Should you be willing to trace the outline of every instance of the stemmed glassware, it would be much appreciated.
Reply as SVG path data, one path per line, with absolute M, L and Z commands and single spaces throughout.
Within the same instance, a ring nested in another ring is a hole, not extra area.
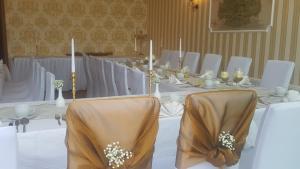
M 243 81 L 243 73 L 240 68 L 238 69 L 234 72 L 233 82 L 234 80 L 235 84 L 235 85 L 239 85 L 238 84 L 242 79 Z
M 227 71 L 222 71 L 221 74 L 221 78 L 222 82 L 227 83 L 229 79 L 229 75 Z

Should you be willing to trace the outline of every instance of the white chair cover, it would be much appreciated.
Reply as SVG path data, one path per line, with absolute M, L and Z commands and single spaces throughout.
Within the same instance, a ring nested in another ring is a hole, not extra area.
M 179 60 L 180 62 L 179 55 L 179 51 L 172 50 L 168 50 L 164 49 L 162 52 L 161 56 L 159 60 L 159 64 L 161 65 L 165 65 L 168 61 L 170 64 L 170 68 L 174 69 L 178 69 L 179 67 Z M 184 54 L 185 53 L 182 53 L 182 57 Z
M 95 88 L 97 95 L 97 97 L 103 97 L 108 96 L 108 91 L 107 87 L 106 80 L 104 72 L 104 63 L 103 59 L 101 59 L 97 58 L 96 61 L 97 65 L 96 68 L 95 66 L 96 70 L 95 69 L 97 77 L 96 80 Z
M 131 95 L 142 95 L 146 94 L 146 78 L 144 72 L 141 72 L 141 71 L 129 68 L 127 69 L 128 83 L 128 87 Z
M 180 52 L 178 51 L 170 51 L 169 60 L 171 69 L 179 69 L 180 67 L 180 59 L 179 55 L 180 57 Z M 182 55 L 183 57 L 183 52 Z
M 3 87 L 4 87 L 5 77 L 4 73 L 1 73 L 0 71 L 0 97 L 2 97 Z
M 294 62 L 287 61 L 273 60 L 269 60 L 266 65 L 264 70 L 263 75 L 260 86 L 266 88 L 273 89 L 279 86 L 286 88 L 288 88 L 290 83 L 291 78 L 294 70 Z
M 116 63 L 114 65 L 114 72 L 115 82 L 119 97 L 120 96 L 125 95 L 129 95 L 130 93 L 128 89 L 127 69 L 126 66 Z
M 45 72 L 46 74 L 45 68 L 44 68 L 40 66 L 39 67 L 37 79 L 35 83 L 36 88 L 32 89 L 33 94 L 32 96 L 32 100 L 35 101 L 40 101 L 44 100 L 45 94 Z
M 299 124 L 300 114 L 299 112 L 300 108 L 300 102 L 295 102 L 293 103 L 286 103 L 271 105 L 267 110 L 264 117 L 264 121 L 258 133 L 257 137 L 254 160 L 253 164 L 252 169 L 290 169 L 299 167 L 299 153 L 300 149 L 299 145 L 300 139 L 300 122 Z
M 159 62 L 160 65 L 165 65 L 168 61 L 169 63 L 171 51 L 169 50 L 163 49 L 160 57 Z
M 28 76 L 30 76 L 31 71 L 32 67 L 33 58 L 15 58 L 12 60 L 11 67 L 11 72 L 12 80 L 15 81 L 22 81 L 26 80 Z
M 86 56 L 86 54 L 84 54 L 83 58 L 83 62 L 85 73 L 86 78 L 87 82 L 87 92 L 86 97 L 90 98 L 93 97 L 93 92 L 94 94 L 93 88 L 94 90 L 93 85 L 94 85 L 91 73 L 90 61 L 90 57 Z
M 32 62 L 31 70 L 31 74 L 27 72 L 28 76 L 29 76 L 27 80 L 22 81 L 18 82 L 13 81 L 11 82 L 6 82 L 4 86 L 3 95 L 0 102 L 8 102 L 27 101 L 32 101 L 32 97 L 33 91 L 31 90 L 36 90 L 37 76 L 38 71 L 39 67 L 39 63 L 35 62 Z
M 0 168 L 3 169 L 17 169 L 17 144 L 16 131 L 15 127 L 0 127 Z
M 206 71 L 210 70 L 214 72 L 214 77 L 217 77 L 219 70 L 222 58 L 222 56 L 221 55 L 213 54 L 206 54 L 203 62 L 202 65 L 201 69 L 200 74 L 204 74 Z
M 229 73 L 230 79 L 231 80 L 233 79 L 233 75 L 234 73 L 237 69 L 241 69 L 242 73 L 243 71 L 244 76 L 248 76 L 249 70 L 252 62 L 252 58 L 237 56 L 232 56 L 230 59 L 229 64 L 228 62 L 227 72 Z
M 5 81 L 11 81 L 12 79 L 11 78 L 11 74 L 6 64 L 3 64 L 3 66 L 5 77 Z
M 53 101 L 55 98 L 55 86 L 54 88 L 55 75 L 49 72 L 46 72 L 46 87 L 45 100 L 49 101 Z
M 187 66 L 188 68 L 189 66 L 190 72 L 195 74 L 198 73 L 199 69 L 200 61 L 200 53 L 194 52 L 187 52 L 184 58 L 183 63 L 183 67 Z
M 108 94 L 108 96 L 116 96 L 118 95 L 115 83 L 114 74 L 114 70 L 113 63 L 110 61 L 104 60 L 104 70 L 105 78 Z

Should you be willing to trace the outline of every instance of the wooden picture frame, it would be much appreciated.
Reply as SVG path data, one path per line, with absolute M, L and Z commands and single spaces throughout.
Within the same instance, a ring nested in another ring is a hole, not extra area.
M 209 21 L 209 28 L 211 32 L 266 32 L 270 31 L 273 24 L 275 4 L 275 0 L 255 0 L 251 1 L 243 0 L 210 0 Z

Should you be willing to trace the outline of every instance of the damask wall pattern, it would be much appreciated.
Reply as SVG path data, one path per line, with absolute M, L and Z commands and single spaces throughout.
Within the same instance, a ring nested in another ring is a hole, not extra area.
M 20 56 L 62 56 L 69 52 L 70 48 L 70 40 L 74 36 L 76 47 L 76 51 L 91 52 L 108 52 L 113 51 L 115 55 L 127 55 L 132 54 L 134 47 L 134 34 L 136 30 L 146 32 L 147 7 L 146 0 L 5 0 L 6 20 L 7 29 L 8 49 L 9 57 Z

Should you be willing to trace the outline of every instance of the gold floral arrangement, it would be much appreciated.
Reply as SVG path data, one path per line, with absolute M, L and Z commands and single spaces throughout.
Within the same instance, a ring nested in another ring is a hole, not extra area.
M 233 27 L 239 26 L 238 27 L 247 25 L 247 24 L 251 23 L 251 18 L 256 17 L 257 17 L 261 10 L 261 0 L 223 0 L 220 4 L 219 8 L 218 17 L 223 20 L 225 25 Z
M 119 142 L 113 142 L 112 144 L 108 144 L 106 148 L 104 150 L 105 157 L 107 158 L 109 167 L 112 167 L 113 169 L 121 167 L 124 165 L 126 160 L 128 160 L 133 157 L 133 153 L 129 151 L 128 151 L 121 147 Z

